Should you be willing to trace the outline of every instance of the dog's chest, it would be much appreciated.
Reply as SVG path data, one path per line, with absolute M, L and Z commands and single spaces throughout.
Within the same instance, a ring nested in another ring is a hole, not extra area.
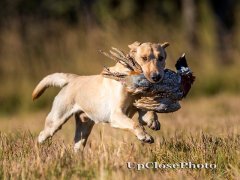
M 96 123 L 102 122 L 107 123 L 108 123 L 111 115 L 111 104 L 106 102 L 105 103 L 101 103 L 101 106 L 100 104 L 96 110 L 95 108 L 95 111 L 91 113 L 91 120 L 92 118 L 95 122 Z
M 90 108 L 93 110 L 89 112 L 88 112 L 89 117 L 95 121 L 95 123 L 102 122 L 107 123 L 111 121 L 111 114 L 115 112 L 117 110 L 121 109 L 122 112 L 126 114 L 129 110 L 129 108 L 131 108 L 134 101 L 132 95 L 131 97 L 122 86 L 118 86 L 117 88 L 115 85 L 115 88 L 110 88 L 105 91 L 101 91 L 103 92 L 99 94 L 98 99 L 99 100 L 97 104 L 96 103 L 94 108 Z

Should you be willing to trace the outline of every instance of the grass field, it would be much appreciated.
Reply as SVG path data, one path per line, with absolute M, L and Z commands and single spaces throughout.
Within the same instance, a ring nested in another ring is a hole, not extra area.
M 182 109 L 175 113 L 159 115 L 161 123 L 161 130 L 157 132 L 148 129 L 155 139 L 155 143 L 150 145 L 141 143 L 129 132 L 111 128 L 106 124 L 99 124 L 95 126 L 90 137 L 87 145 L 83 154 L 73 154 L 74 121 L 71 118 L 54 137 L 43 145 L 36 144 L 36 138 L 40 130 L 42 129 L 47 111 L 40 112 L 32 114 L 24 114 L 14 115 L 10 117 L 1 117 L 0 132 L 0 179 L 70 179 L 84 179 L 134 179 L 138 178 L 143 179 L 240 179 L 240 117 L 239 112 L 240 96 L 223 94 L 213 97 L 206 97 L 193 99 L 189 98 L 182 102 Z M 156 161 L 159 163 L 178 163 L 182 162 L 203 163 L 210 163 L 218 165 L 216 169 L 144 169 L 139 171 L 127 168 L 126 162 L 136 162 L 143 163 Z

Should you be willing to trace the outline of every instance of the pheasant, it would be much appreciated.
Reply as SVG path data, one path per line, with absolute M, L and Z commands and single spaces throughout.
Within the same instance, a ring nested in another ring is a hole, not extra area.
M 132 71 L 136 71 L 138 73 L 125 74 L 121 72 L 111 72 L 109 68 L 104 68 L 102 74 L 106 77 L 114 79 L 123 83 L 125 86 L 128 92 L 132 93 L 132 95 L 138 95 L 140 98 L 135 101 L 134 106 L 140 109 L 154 111 L 160 113 L 167 113 L 176 111 L 181 108 L 179 101 L 186 97 L 191 88 L 194 81 L 195 81 L 195 77 L 192 72 L 188 66 L 186 59 L 184 54 L 178 59 L 175 65 L 177 72 L 167 69 L 164 70 L 164 75 L 163 80 L 157 83 L 152 83 L 145 78 L 145 76 L 141 73 L 141 70 L 134 59 L 115 48 L 112 49 L 116 52 L 110 51 L 111 55 L 101 51 L 105 55 L 115 60 L 117 59 L 119 62 L 127 67 Z

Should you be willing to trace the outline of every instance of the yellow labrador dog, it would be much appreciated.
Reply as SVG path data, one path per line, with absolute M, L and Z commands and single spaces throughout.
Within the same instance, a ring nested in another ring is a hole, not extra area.
M 76 123 L 75 142 L 74 149 L 77 151 L 84 148 L 88 137 L 95 123 L 102 122 L 109 123 L 112 127 L 130 130 L 140 140 L 144 142 L 151 143 L 153 142 L 153 138 L 147 134 L 142 125 L 146 125 L 155 130 L 159 130 L 160 128 L 156 113 L 139 111 L 139 119 L 140 123 L 136 122 L 131 119 L 137 111 L 137 109 L 133 107 L 133 103 L 137 97 L 130 95 L 125 89 L 122 83 L 108 78 L 104 78 L 102 75 L 80 76 L 74 74 L 58 73 L 47 75 L 44 79 L 43 78 L 34 90 L 32 96 L 33 100 L 37 98 L 50 86 L 54 86 L 62 88 L 54 100 L 51 111 L 46 118 L 44 130 L 40 132 L 38 139 L 39 144 L 43 142 L 48 138 L 54 135 L 71 116 L 75 114 Z M 146 78 L 150 81 L 154 83 L 161 81 L 164 75 L 166 55 L 165 48 L 170 44 L 166 43 L 161 44 L 157 43 L 143 43 L 135 42 L 129 46 L 130 50 L 130 54 L 140 65 Z M 112 70 L 130 73 L 128 69 L 118 63 L 115 66 L 111 67 Z

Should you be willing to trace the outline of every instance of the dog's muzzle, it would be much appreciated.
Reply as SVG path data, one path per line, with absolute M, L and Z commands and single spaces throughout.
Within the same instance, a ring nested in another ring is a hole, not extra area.
M 151 73 L 151 77 L 150 78 L 155 82 L 159 82 L 162 78 L 161 74 L 159 73 Z

